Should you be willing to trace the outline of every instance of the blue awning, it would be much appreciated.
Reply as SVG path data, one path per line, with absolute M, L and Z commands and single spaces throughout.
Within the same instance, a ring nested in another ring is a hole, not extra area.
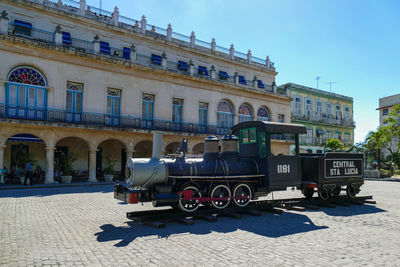
M 151 57 L 151 63 L 155 65 L 161 65 L 162 61 L 162 57 L 160 55 L 152 54 Z
M 72 43 L 71 36 L 69 32 L 62 32 L 62 43 L 64 44 L 71 45 Z
M 239 83 L 243 85 L 247 85 L 246 79 L 243 77 L 245 76 L 239 75 Z
M 323 130 L 317 129 L 316 132 L 317 135 L 322 135 L 326 133 L 323 131 Z
M 39 142 L 43 143 L 43 141 L 39 138 L 33 135 L 29 134 L 18 134 L 8 138 L 7 142 L 8 141 L 12 141 L 25 142 Z
M 127 59 L 131 59 L 130 58 L 131 49 L 127 47 L 124 47 L 123 50 L 123 58 Z
M 201 75 L 208 76 L 208 72 L 207 68 L 203 66 L 199 66 L 198 69 L 198 74 Z
M 178 61 L 178 70 L 184 71 L 188 71 L 189 67 L 188 63 L 183 61 Z
M 14 20 L 14 26 L 19 27 L 32 29 L 32 25 L 31 23 L 18 20 Z
M 227 72 L 223 71 L 219 71 L 219 78 L 223 80 L 225 80 L 229 79 L 229 74 L 228 76 Z
M 108 42 L 106 42 L 100 41 L 100 52 L 108 54 L 112 53 L 111 52 L 110 47 Z
M 257 81 L 258 85 L 258 88 L 262 89 L 266 88 L 265 87 L 262 81 L 260 80 Z

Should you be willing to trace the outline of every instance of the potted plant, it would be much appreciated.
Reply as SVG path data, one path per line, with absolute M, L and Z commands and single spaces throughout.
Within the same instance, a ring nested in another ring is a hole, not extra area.
M 18 156 L 16 158 L 17 170 L 19 174 L 21 184 L 24 184 L 25 176 L 25 167 L 28 162 L 31 161 L 31 165 L 33 166 L 36 162 L 36 160 L 34 160 L 34 154 L 33 152 L 29 152 L 24 149 L 21 147 L 17 147 L 16 155 Z M 29 184 L 33 182 L 29 180 Z
M 73 168 L 72 167 L 73 162 L 77 160 L 77 157 L 72 153 L 71 153 L 67 155 L 64 153 L 61 154 L 60 162 L 62 174 L 61 179 L 62 179 L 62 183 L 71 183 L 72 179 Z
M 107 182 L 111 182 L 113 180 L 115 172 L 114 163 L 117 160 L 111 160 L 111 158 L 110 157 L 106 157 L 105 160 L 105 168 L 103 169 L 104 177 L 105 181 Z

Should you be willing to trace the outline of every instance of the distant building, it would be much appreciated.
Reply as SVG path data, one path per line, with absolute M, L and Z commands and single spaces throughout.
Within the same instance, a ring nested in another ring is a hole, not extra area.
M 400 94 L 395 94 L 397 95 L 394 95 L 382 98 L 379 99 L 379 108 L 376 109 L 379 110 L 379 125 L 382 126 L 386 125 L 385 121 L 390 113 L 394 106 L 400 104 Z M 394 150 L 397 145 L 398 141 L 394 140 L 393 141 L 391 145 Z M 383 153 L 384 157 L 385 157 L 391 154 L 388 150 L 383 150 Z
M 353 99 L 350 97 L 328 92 L 321 90 L 292 83 L 287 83 L 277 87 L 278 90 L 287 91 L 292 100 L 291 105 L 291 122 L 303 124 L 307 127 L 307 134 L 300 138 L 301 152 L 306 153 L 323 153 L 325 144 L 327 140 L 333 138 L 338 139 L 343 142 L 348 149 L 354 144 L 354 135 L 355 123 L 353 120 Z
M 162 28 L 148 24 L 144 15 L 139 21 L 120 15 L 117 6 L 112 13 L 87 5 L 85 0 L 76 1 L 46 0 L 14 0 L 0 2 L 0 168 L 5 166 L 9 169 L 17 164 L 20 151 L 33 152 L 35 163 L 46 171 L 46 182 L 53 182 L 54 169 L 63 164 L 62 156 L 73 154 L 79 159 L 73 163 L 74 177 L 94 181 L 101 176 L 105 163 L 111 159 L 116 170 L 123 176 L 126 157 L 151 157 L 153 131 L 162 131 L 164 135 L 162 149 L 165 154 L 176 152 L 183 137 L 188 139 L 188 153 L 198 154 L 204 150 L 204 138 L 208 135 L 223 135 L 236 123 L 247 120 L 290 121 L 290 99 L 285 92 L 277 92 L 275 84 L 276 69 L 268 57 L 262 59 L 252 56 L 251 52 L 241 53 L 235 50 L 233 45 L 229 48 L 219 47 L 214 39 L 207 42 L 196 39 L 194 31 L 189 37 L 172 31 L 172 25 Z M 289 151 L 289 144 L 276 140 L 271 144 L 280 152 Z

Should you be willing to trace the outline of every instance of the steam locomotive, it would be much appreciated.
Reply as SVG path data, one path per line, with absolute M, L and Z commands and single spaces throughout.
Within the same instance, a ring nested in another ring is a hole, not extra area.
M 157 132 L 153 133 L 153 158 L 129 158 L 126 165 L 126 186 L 119 184 L 114 185 L 114 198 L 133 204 L 141 202 L 152 202 L 154 207 L 163 206 L 177 207 L 186 212 L 194 212 L 202 205 L 211 205 L 218 209 L 223 209 L 232 204 L 240 207 L 244 207 L 254 200 L 271 192 L 285 190 L 289 187 L 296 188 L 302 192 L 306 198 L 311 198 L 316 191 L 319 197 L 324 200 L 338 195 L 344 190 L 349 197 L 354 197 L 358 194 L 363 183 L 363 154 L 328 152 L 324 154 L 299 154 L 299 135 L 307 133 L 304 125 L 261 121 L 246 121 L 233 126 L 230 134 L 223 136 L 220 141 L 216 136 L 210 136 L 205 139 L 204 153 L 202 158 L 186 158 L 185 153 L 185 142 L 181 143 L 180 153 L 173 156 L 161 158 L 161 133 Z M 278 139 L 283 144 L 294 143 L 294 155 L 286 155 L 276 152 L 271 145 L 274 139 Z

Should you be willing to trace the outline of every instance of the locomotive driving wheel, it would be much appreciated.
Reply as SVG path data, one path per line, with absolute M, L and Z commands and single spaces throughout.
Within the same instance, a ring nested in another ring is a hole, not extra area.
M 178 208 L 186 212 L 193 212 L 197 210 L 199 208 L 200 204 L 197 200 L 189 199 L 191 200 L 184 200 L 184 195 L 180 193 L 178 203 Z M 186 185 L 188 186 L 183 186 L 181 191 L 190 190 L 194 191 L 193 192 L 192 198 L 197 198 L 202 197 L 201 193 L 198 187 L 197 187 L 193 185 Z
M 353 185 L 349 184 L 348 186 L 347 184 L 346 190 L 347 196 L 351 198 L 354 198 L 358 193 L 359 192 Z
M 223 209 L 229 205 L 231 196 L 231 192 L 228 186 L 224 185 L 221 184 L 214 187 L 211 193 L 210 197 L 213 198 L 229 198 L 226 200 L 217 200 L 211 201 L 212 205 L 216 208 L 219 209 Z
M 239 199 L 233 199 L 233 202 L 236 206 L 243 207 L 247 206 L 249 204 L 252 197 L 252 191 L 250 187 L 246 184 L 239 184 L 235 186 L 233 192 L 233 197 L 243 197 Z
M 318 191 L 318 196 L 323 200 L 327 200 L 329 197 L 329 193 L 327 189 L 323 187 Z

